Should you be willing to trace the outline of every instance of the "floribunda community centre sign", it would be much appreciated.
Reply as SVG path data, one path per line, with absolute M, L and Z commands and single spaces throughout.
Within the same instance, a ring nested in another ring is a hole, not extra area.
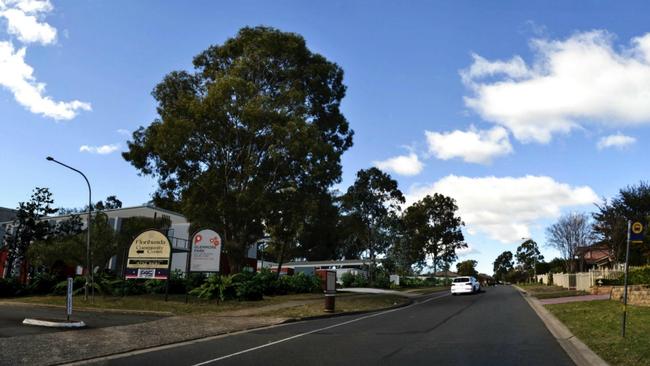
M 171 245 L 167 237 L 157 230 L 147 230 L 138 235 L 132 242 L 128 252 L 128 257 L 125 272 L 125 279 L 134 279 L 141 278 L 167 280 L 169 276 L 171 260 Z
M 192 245 L 190 259 L 190 272 L 219 272 L 220 268 L 220 259 L 222 244 L 221 238 L 215 231 L 208 229 L 203 229 L 194 234 L 192 241 Z

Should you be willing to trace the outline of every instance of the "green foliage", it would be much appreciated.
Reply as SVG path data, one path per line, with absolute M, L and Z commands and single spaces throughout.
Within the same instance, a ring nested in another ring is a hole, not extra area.
M 629 268 L 628 279 L 628 283 L 632 285 L 650 285 L 650 265 L 634 268 Z
M 369 284 L 368 278 L 365 274 L 359 273 L 345 272 L 347 273 L 342 274 L 341 279 L 343 287 L 367 287 Z
M 266 27 L 246 27 L 222 44 L 209 47 L 194 58 L 194 72 L 172 71 L 157 85 L 152 93 L 157 102 L 158 117 L 147 127 L 136 130 L 123 157 L 142 173 L 158 178 L 158 189 L 154 196 L 154 202 L 164 205 L 172 204 L 197 225 L 214 227 L 224 234 L 224 244 L 233 262 L 240 262 L 248 245 L 261 237 L 265 229 L 263 224 L 273 206 L 273 195 L 284 187 L 293 186 L 300 192 L 325 190 L 341 179 L 341 156 L 352 144 L 353 133 L 340 110 L 340 104 L 345 94 L 342 69 L 322 56 L 311 52 L 300 35 Z
M 436 193 L 432 196 L 428 195 L 406 209 L 403 218 L 407 242 L 414 247 L 413 251 L 421 253 L 422 259 L 426 255 L 432 256 L 433 264 L 433 273 L 441 266 L 450 264 L 457 259 L 456 250 L 467 247 L 461 230 L 464 224 L 460 217 L 456 215 L 458 208 L 453 198 Z
M 405 288 L 428 287 L 436 286 L 440 284 L 435 278 L 431 277 L 423 279 L 416 277 L 401 277 L 400 280 L 400 286 Z
M 543 255 L 540 254 L 537 243 L 531 239 L 527 239 L 517 248 L 515 256 L 519 265 L 521 266 L 524 271 L 528 271 L 531 277 L 534 272 L 534 268 L 536 264 L 544 259 Z
M 203 299 L 216 299 L 222 301 L 234 297 L 234 289 L 232 286 L 232 276 L 223 276 L 216 274 L 211 274 L 202 285 L 191 290 L 189 294 Z
M 613 279 L 600 279 L 596 280 L 596 283 L 600 285 L 607 286 L 618 286 L 623 285 L 623 279 L 621 278 L 617 278 Z
M 392 236 L 386 230 L 390 228 L 389 221 L 400 209 L 400 205 L 406 201 L 398 187 L 398 183 L 387 174 L 374 167 L 364 170 L 358 170 L 355 181 L 342 198 L 342 209 L 352 220 L 355 224 L 350 226 L 358 230 L 352 233 L 353 244 L 357 245 L 358 256 L 364 251 L 368 251 L 373 260 L 378 253 L 384 253 L 390 243 L 388 239 Z
M 78 293 L 83 291 L 85 283 L 85 277 L 81 276 L 75 276 L 73 279 L 73 293 Z M 67 291 L 67 279 L 58 282 L 52 289 L 52 293 L 56 295 L 66 295 Z
M 376 275 L 371 284 L 372 287 L 379 288 L 385 288 L 385 289 L 390 287 L 390 279 L 389 274 L 383 271 L 379 271 Z
M 33 192 L 29 202 L 20 202 L 16 216 L 12 224 L 12 230 L 6 233 L 2 241 L 6 244 L 9 251 L 9 257 L 7 261 L 7 277 L 12 277 L 14 273 L 12 265 L 16 259 L 22 260 L 27 254 L 28 249 L 33 242 L 46 239 L 51 233 L 52 229 L 47 221 L 40 219 L 58 211 L 52 207 L 53 201 L 52 195 L 47 188 L 42 188 L 36 187 Z
M 476 266 L 478 262 L 475 260 L 466 260 L 456 264 L 458 274 L 464 276 L 472 276 L 477 277 L 478 275 L 478 271 L 476 270 Z
M 514 265 L 513 260 L 513 253 L 509 251 L 505 251 L 499 255 L 495 260 L 493 264 L 493 268 L 495 277 L 499 280 L 504 281 L 508 273 L 513 270 Z
M 343 287 L 352 287 L 352 283 L 353 283 L 356 275 L 350 272 L 346 272 L 341 275 L 341 280 Z
M 26 292 L 24 286 L 20 284 L 17 278 L 0 278 L 0 298 L 7 297 L 11 297 L 23 295 Z
M 54 288 L 61 279 L 56 276 L 46 272 L 41 272 L 36 274 L 32 277 L 28 286 L 27 287 L 27 291 L 32 294 L 48 294 L 52 292 Z

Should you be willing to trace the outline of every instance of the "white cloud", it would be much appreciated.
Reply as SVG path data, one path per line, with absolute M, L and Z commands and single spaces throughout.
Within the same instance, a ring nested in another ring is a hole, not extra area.
M 467 231 L 473 235 L 480 232 L 493 239 L 506 243 L 518 242 L 522 237 L 531 237 L 530 228 L 541 220 L 556 219 L 564 208 L 591 204 L 598 201 L 598 197 L 589 186 L 572 186 L 558 182 L 546 176 L 502 177 L 481 177 L 477 178 L 449 175 L 428 186 L 413 187 L 407 196 L 407 204 L 411 204 L 429 194 L 439 193 L 455 198 L 459 208 L 459 214 L 466 224 Z
M 119 150 L 120 146 L 119 144 L 109 144 L 105 145 L 97 146 L 82 145 L 79 150 L 81 152 L 87 152 L 95 154 L 99 154 L 103 155 L 110 154 L 114 152 Z
M 479 56 L 474 56 L 474 63 L 467 69 L 461 72 L 462 78 L 474 94 L 465 98 L 466 105 L 475 111 L 483 118 L 508 128 L 518 140 L 525 142 L 533 141 L 543 143 L 549 142 L 556 133 L 569 133 L 573 129 L 586 127 L 591 123 L 597 123 L 612 127 L 631 125 L 650 124 L 650 104 L 648 100 L 650 93 L 650 33 L 632 39 L 628 47 L 616 48 L 613 44 L 613 36 L 605 31 L 592 31 L 573 35 L 566 40 L 548 40 L 538 39 L 531 42 L 537 55 L 529 66 L 517 55 L 508 61 L 488 61 Z
M 612 147 L 622 149 L 631 145 L 636 142 L 636 138 L 629 136 L 624 135 L 618 132 L 617 134 L 606 136 L 600 139 L 597 145 L 598 149 L 603 149 Z
M 130 134 L 131 134 L 129 130 L 125 129 L 118 129 L 115 131 L 119 134 L 126 136 L 130 136 Z
M 472 255 L 480 254 L 482 253 L 473 246 L 474 245 L 468 244 L 467 248 L 463 248 L 456 251 L 457 256 L 460 258 L 466 257 Z
M 382 161 L 377 161 L 373 162 L 376 167 L 382 170 L 386 170 L 392 172 L 402 175 L 411 176 L 419 174 L 422 170 L 424 165 L 419 159 L 417 155 L 413 151 L 408 155 L 404 155 L 398 156 Z
M 55 42 L 57 33 L 56 29 L 46 23 L 39 22 L 36 16 L 31 15 L 17 8 L 11 8 L 13 9 L 0 10 L 0 17 L 4 17 L 7 21 L 7 29 L 9 33 L 16 36 L 22 43 L 40 43 L 45 45 L 50 44 Z
M 466 162 L 484 164 L 488 164 L 496 157 L 506 155 L 512 152 L 512 147 L 509 141 L 507 130 L 501 127 L 495 127 L 489 130 L 479 130 L 472 126 L 468 131 L 463 131 L 457 130 L 450 132 L 442 133 L 427 131 L 425 132 L 430 153 L 434 154 L 438 159 L 447 160 L 454 158 L 461 158 Z
M 33 75 L 33 68 L 24 62 L 26 48 L 15 50 L 10 42 L 0 42 L 0 84 L 12 92 L 17 102 L 29 109 L 32 113 L 39 114 L 58 120 L 68 120 L 74 118 L 77 114 L 79 110 L 91 110 L 90 104 L 75 100 L 68 102 L 55 101 L 48 96 L 44 96 L 45 90 L 45 84 L 36 81 Z
M 74 118 L 80 110 L 91 111 L 91 104 L 75 100 L 67 102 L 56 101 L 45 94 L 45 83 L 35 81 L 33 68 L 25 62 L 26 47 L 15 49 L 11 41 L 0 41 L 0 85 L 12 92 L 16 101 L 33 113 L 38 114 L 58 120 L 68 120 Z M 50 44 L 56 41 L 56 29 L 39 20 L 52 10 L 52 4 L 47 0 L 0 0 L 0 18 L 6 18 L 7 33 L 15 36 L 21 43 L 33 43 Z

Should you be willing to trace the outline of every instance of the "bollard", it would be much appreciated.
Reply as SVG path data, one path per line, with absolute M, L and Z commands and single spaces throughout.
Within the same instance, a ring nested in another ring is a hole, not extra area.
M 331 293 L 326 292 L 325 295 L 325 306 L 324 311 L 328 313 L 332 313 L 335 312 L 335 300 L 336 296 L 335 292 Z

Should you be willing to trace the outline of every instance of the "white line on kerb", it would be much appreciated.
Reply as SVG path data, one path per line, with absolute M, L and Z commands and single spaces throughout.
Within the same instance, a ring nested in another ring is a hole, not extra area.
M 201 366 L 216 362 L 236 356 L 258 350 L 308 335 L 330 329 L 367 319 L 393 312 L 399 311 L 443 297 L 448 296 L 449 292 L 447 294 L 427 299 L 409 306 L 389 310 L 364 316 L 318 329 L 309 331 L 261 345 L 216 358 L 192 365 L 193 366 Z

